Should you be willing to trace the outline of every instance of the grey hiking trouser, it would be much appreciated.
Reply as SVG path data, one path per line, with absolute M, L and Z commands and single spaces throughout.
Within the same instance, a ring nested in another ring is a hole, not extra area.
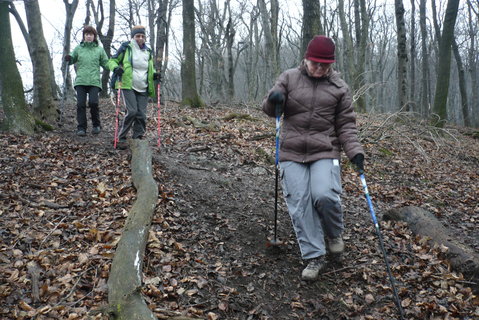
M 289 161 L 280 162 L 283 192 L 303 259 L 311 259 L 326 254 L 325 237 L 334 238 L 341 236 L 344 227 L 340 196 L 342 192 L 339 161 L 335 159 L 324 159 L 309 163 L 301 163 Z
M 119 140 L 126 140 L 126 137 L 131 127 L 133 127 L 133 131 L 132 138 L 135 139 L 141 138 L 144 136 L 146 129 L 146 110 L 148 101 L 148 97 L 147 92 L 138 92 L 134 90 L 122 89 L 121 91 L 126 108 L 127 112 L 122 122 L 121 130 L 119 136 Z

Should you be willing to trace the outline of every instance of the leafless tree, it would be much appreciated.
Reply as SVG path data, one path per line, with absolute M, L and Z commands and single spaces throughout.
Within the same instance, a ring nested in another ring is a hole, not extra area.
M 439 59 L 436 86 L 436 91 L 434 101 L 434 112 L 439 115 L 440 121 L 436 125 L 441 126 L 445 124 L 442 120 L 447 120 L 447 100 L 449 88 L 450 76 L 451 54 L 451 48 L 454 38 L 454 29 L 458 12 L 459 0 L 448 0 L 441 37 L 439 44 Z
M 5 116 L 5 120 L 0 123 L 1 127 L 8 131 L 21 134 L 32 134 L 34 127 L 34 120 L 27 107 L 24 95 L 22 80 L 17 68 L 12 41 L 9 13 L 9 2 L 5 1 L 0 1 L 0 32 L 3 36 L 0 46 L 0 65 L 2 65 L 2 72 L 0 72 L 1 103 Z

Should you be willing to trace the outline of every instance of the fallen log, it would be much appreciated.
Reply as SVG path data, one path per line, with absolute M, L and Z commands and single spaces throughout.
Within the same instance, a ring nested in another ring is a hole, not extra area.
M 143 260 L 150 227 L 158 197 L 158 187 L 152 176 L 151 150 L 145 140 L 134 139 L 129 141 L 130 147 L 132 153 L 131 166 L 133 184 L 137 191 L 137 199 L 128 214 L 122 234 L 113 259 L 108 280 L 108 297 L 110 318 L 122 320 L 142 319 L 157 319 L 145 302 L 141 294 Z
M 412 206 L 405 206 L 407 207 L 395 208 L 388 211 L 383 215 L 384 220 L 403 221 L 407 223 L 411 231 L 417 235 L 429 238 L 432 245 L 436 244 L 444 246 L 448 248 L 445 256 L 450 262 L 452 268 L 457 271 L 463 274 L 466 279 L 471 282 L 471 286 L 475 291 L 479 291 L 479 254 L 470 247 L 462 243 L 452 235 L 452 233 L 431 213 L 421 208 Z

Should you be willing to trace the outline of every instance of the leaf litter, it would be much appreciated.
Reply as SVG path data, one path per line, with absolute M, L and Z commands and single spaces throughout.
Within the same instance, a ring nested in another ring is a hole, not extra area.
M 180 316 L 202 319 L 398 319 L 397 313 L 381 253 L 356 174 L 343 157 L 343 202 L 346 227 L 344 236 L 347 248 L 342 264 L 331 263 L 317 282 L 307 283 L 299 279 L 303 266 L 284 202 L 280 203 L 278 234 L 284 244 L 279 248 L 266 248 L 265 243 L 272 237 L 274 181 L 274 123 L 255 106 L 220 106 L 202 109 L 188 109 L 169 102 L 162 109 L 162 147 L 156 149 L 155 110 L 150 108 L 148 135 L 153 151 L 154 177 L 158 183 L 160 194 L 145 253 L 142 291 L 146 301 L 159 319 Z M 126 217 L 137 194 L 130 179 L 129 152 L 112 149 L 112 129 L 107 125 L 113 123 L 114 107 L 105 100 L 102 105 L 105 130 L 98 136 L 78 137 L 74 135 L 74 106 L 68 105 L 70 112 L 65 118 L 64 129 L 30 137 L 1 133 L 0 179 L 0 300 L 0 318 L 5 319 L 106 319 L 107 315 L 90 313 L 107 305 L 107 283 L 110 265 Z M 414 205 L 431 211 L 464 242 L 479 252 L 478 205 L 479 143 L 467 129 L 449 127 L 440 132 L 407 114 L 359 115 L 360 138 L 367 152 L 366 165 L 370 192 L 378 214 L 397 206 Z M 473 319 L 479 317 L 479 298 L 468 279 L 452 270 L 444 257 L 445 248 L 429 246 L 426 239 L 413 235 L 403 222 L 381 222 L 382 233 L 403 308 L 408 319 Z

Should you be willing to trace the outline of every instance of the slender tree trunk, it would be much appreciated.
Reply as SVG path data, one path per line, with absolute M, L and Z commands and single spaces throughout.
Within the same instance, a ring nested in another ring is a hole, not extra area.
M 70 4 L 68 0 L 63 0 L 65 8 L 66 16 L 64 29 L 64 33 L 63 52 L 62 58 L 69 54 L 71 50 L 71 33 L 74 16 L 79 2 L 78 0 L 74 0 Z M 62 59 L 61 69 L 63 82 L 62 99 L 66 99 L 67 95 L 73 94 L 72 82 L 68 67 L 68 62 Z
M 346 19 L 346 15 L 344 9 L 344 0 L 338 0 L 338 8 L 340 24 L 343 38 L 344 56 L 344 69 L 349 71 L 345 74 L 345 78 L 348 83 L 353 83 L 354 76 L 357 72 L 356 71 L 356 64 L 354 60 L 354 51 L 353 42 L 352 38 L 350 34 L 349 24 Z
M 275 68 L 274 64 L 276 59 L 276 51 L 273 37 L 272 32 L 272 28 L 271 26 L 273 22 L 270 18 L 265 2 L 265 0 L 258 0 L 258 6 L 260 13 L 262 27 L 264 35 L 264 45 L 265 65 L 266 69 L 264 85 L 266 87 L 270 87 L 274 81 L 275 77 Z
M 479 82 L 478 78 L 479 74 L 476 44 L 477 21 L 479 20 L 479 12 L 475 10 L 475 17 L 473 16 L 472 9 L 472 3 L 468 0 L 467 4 L 468 6 L 468 25 L 469 29 L 470 45 L 468 51 L 468 72 L 472 81 L 470 85 L 472 93 L 471 98 L 471 102 L 470 104 L 472 108 L 471 113 L 473 115 L 477 115 L 471 119 L 470 125 L 474 127 L 479 127 L 479 116 L 477 116 L 479 113 Z
M 34 114 L 40 119 L 50 124 L 55 123 L 59 114 L 58 110 L 53 102 L 54 92 L 57 90 L 52 90 L 52 80 L 54 83 L 54 74 L 51 67 L 52 63 L 50 57 L 48 48 L 44 37 L 40 10 L 38 0 L 29 0 L 24 3 L 32 48 L 31 57 L 33 65 L 33 77 L 34 85 L 33 106 Z
M 302 59 L 307 48 L 309 41 L 316 35 L 323 34 L 323 30 L 320 17 L 321 10 L 320 9 L 320 0 L 302 0 L 303 13 L 302 30 L 301 43 L 300 56 L 300 60 Z
M 183 6 L 183 57 L 181 65 L 182 93 L 182 104 L 191 106 L 192 107 L 202 107 L 203 103 L 197 92 L 195 64 L 195 51 L 196 47 L 195 42 L 195 15 L 194 0 L 182 0 Z
M 227 55 L 228 59 L 228 86 L 227 93 L 230 100 L 234 99 L 235 94 L 234 79 L 234 65 L 233 52 L 232 48 L 234 44 L 235 31 L 233 25 L 232 21 L 231 14 L 226 28 Z
M 357 5 L 359 14 L 357 18 L 359 21 L 356 25 L 357 31 L 356 29 L 357 38 L 356 40 L 358 44 L 359 50 L 357 50 L 357 64 L 356 73 L 354 77 L 353 87 L 356 92 L 361 91 L 361 89 L 365 84 L 366 63 L 367 45 L 369 30 L 369 18 L 367 12 L 366 4 L 365 0 L 356 0 Z M 358 94 L 356 99 L 357 109 L 360 112 L 366 112 L 366 102 L 364 94 Z
M 417 111 L 416 95 L 416 48 L 416 11 L 415 0 L 411 0 L 411 20 L 410 55 L 410 86 L 409 84 L 410 91 L 409 100 L 413 110 L 411 111 Z
M 471 126 L 471 120 L 469 112 L 469 107 L 468 103 L 466 83 L 464 66 L 460 54 L 458 46 L 455 39 L 453 39 L 452 46 L 453 51 L 457 66 L 458 70 L 459 83 L 459 87 L 461 98 L 461 111 L 465 126 Z
M 420 0 L 420 20 L 421 42 L 421 58 L 422 62 L 421 71 L 421 102 L 420 106 L 421 112 L 423 116 L 427 116 L 429 112 L 429 107 L 430 103 L 429 96 L 429 57 L 427 47 L 427 38 L 426 15 L 426 0 Z
M 157 70 L 160 70 L 163 79 L 165 72 L 164 64 L 167 62 L 164 59 L 166 53 L 165 50 L 167 48 L 168 36 L 168 27 L 169 23 L 168 10 L 169 0 L 161 0 L 158 7 L 157 18 L 157 29 L 156 33 L 157 37 L 156 42 L 156 66 Z
M 397 32 L 397 56 L 398 62 L 397 67 L 398 95 L 398 99 L 399 109 L 405 108 L 406 111 L 409 111 L 409 105 L 407 102 L 407 57 L 406 32 L 404 16 L 405 11 L 404 6 L 402 0 L 395 0 L 395 9 Z
M 87 0 L 87 5 L 92 9 L 98 36 L 108 57 L 112 56 L 111 55 L 111 47 L 112 41 L 114 34 L 116 6 L 115 0 L 109 0 L 109 20 L 108 29 L 105 35 L 102 30 L 105 19 L 103 0 L 98 0 L 97 6 L 93 5 L 92 0 Z M 102 73 L 102 88 L 101 97 L 108 97 L 108 83 L 110 72 L 108 69 L 104 69 Z M 89 14 L 87 14 L 87 18 L 84 24 L 88 24 Z
M 0 34 L 2 34 L 2 41 L 0 41 L 0 64 L 2 68 L 0 75 L 1 100 L 5 117 L 4 122 L 0 123 L 0 127 L 5 130 L 15 133 L 28 135 L 33 134 L 34 128 L 34 119 L 28 110 L 23 91 L 23 86 L 21 77 L 17 68 L 12 41 L 9 13 L 9 3 L 5 1 L 0 1 Z
M 271 6 L 271 32 L 273 48 L 272 65 L 273 69 L 272 74 L 273 79 L 275 79 L 279 76 L 280 72 L 280 45 L 278 33 L 279 9 L 279 5 L 278 0 L 270 0 Z
M 459 0 L 448 0 L 444 21 L 442 34 L 440 40 L 438 69 L 436 87 L 436 91 L 434 101 L 434 111 L 439 117 L 439 121 L 436 125 L 442 127 L 447 119 L 447 100 L 449 88 L 451 57 L 451 47 L 454 37 L 454 31 L 457 15 L 459 3 Z

